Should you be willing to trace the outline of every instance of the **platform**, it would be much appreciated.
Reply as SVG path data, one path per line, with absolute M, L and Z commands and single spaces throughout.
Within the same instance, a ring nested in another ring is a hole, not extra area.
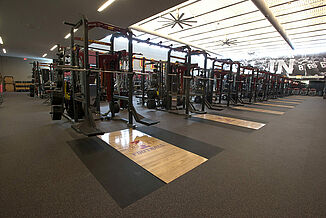
M 233 109 L 243 110 L 255 112 L 265 113 L 277 115 L 283 115 L 285 112 L 278 111 L 268 110 L 256 108 L 247 107 L 237 106 L 238 107 L 233 107 Z
M 195 115 L 192 117 L 199 118 L 209 120 L 222 123 L 228 124 L 241 127 L 257 130 L 265 126 L 265 124 L 256 122 L 250 121 L 234 118 L 221 116 L 217 115 L 209 114 L 204 114 L 202 115 Z
M 207 161 L 207 159 L 161 140 L 134 129 L 126 129 L 124 130 L 104 134 L 104 135 L 98 137 L 130 159 L 157 177 L 166 183 L 170 182 L 181 176 L 194 168 Z
M 276 107 L 291 108 L 295 108 L 295 106 L 283 105 L 275 104 L 261 103 L 254 103 L 254 105 L 258 105 L 267 106 Z

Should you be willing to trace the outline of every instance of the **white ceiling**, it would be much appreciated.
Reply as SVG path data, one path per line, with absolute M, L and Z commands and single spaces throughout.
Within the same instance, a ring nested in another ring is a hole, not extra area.
M 183 2 L 186 0 L 164 0 L 164 4 L 158 0 L 117 0 L 108 8 L 101 13 L 96 11 L 106 0 L 49 0 L 45 1 L 39 0 L 0 0 L 0 35 L 3 39 L 5 45 L 0 45 L 0 48 L 7 48 L 7 56 L 30 57 L 41 57 L 44 53 L 48 54 L 48 58 L 55 58 L 55 51 L 50 52 L 50 48 L 54 45 L 58 43 L 65 45 L 69 45 L 69 40 L 65 40 L 64 37 L 69 31 L 69 27 L 63 25 L 63 21 L 76 22 L 82 15 L 86 15 L 90 21 L 100 21 L 114 24 L 119 26 L 126 27 L 130 25 Z M 90 39 L 100 39 L 108 35 L 108 31 L 97 29 L 90 32 Z M 4 55 L 1 49 L 0 50 L 0 55 Z M 82 33 L 78 30 L 77 35 Z
M 295 48 L 294 52 L 265 17 L 250 0 L 190 0 L 135 24 L 147 30 L 156 32 L 184 42 L 199 46 L 211 51 L 221 54 L 226 57 L 236 58 L 234 59 L 253 56 L 272 56 L 297 54 L 313 52 L 326 52 L 326 0 L 264 0 L 286 32 Z M 184 29 L 177 25 L 173 28 L 164 26 L 166 19 L 172 18 L 170 12 L 176 17 L 179 12 L 180 16 L 184 12 L 183 18 L 190 18 L 198 23 L 189 23 L 192 27 L 184 25 Z M 139 37 L 146 39 L 150 37 L 153 42 L 163 41 L 163 44 L 169 45 L 171 42 L 162 38 L 141 33 L 137 33 Z M 222 45 L 226 39 L 237 40 L 236 44 L 232 45 Z

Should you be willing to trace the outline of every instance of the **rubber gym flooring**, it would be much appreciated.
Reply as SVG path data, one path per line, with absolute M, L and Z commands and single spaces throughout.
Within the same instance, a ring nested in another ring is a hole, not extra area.
M 87 139 L 71 130 L 69 121 L 50 121 L 49 108 L 42 99 L 33 99 L 22 93 L 6 93 L 4 104 L 0 106 L 0 217 L 30 216 L 39 217 L 65 217 L 69 216 L 90 217 L 244 217 L 262 216 L 267 217 L 283 216 L 300 217 L 304 216 L 321 217 L 326 216 L 326 136 L 325 132 L 326 116 L 326 101 L 319 97 L 305 97 L 296 104 L 285 103 L 296 97 L 276 100 L 281 102 L 268 102 L 275 104 L 294 105 L 294 109 L 263 105 L 245 105 L 246 108 L 257 108 L 268 110 L 286 112 L 281 115 L 237 109 L 226 109 L 222 111 L 207 111 L 211 114 L 267 124 L 258 130 L 197 118 L 186 119 L 181 116 L 153 110 L 138 110 L 142 115 L 161 121 L 154 127 L 144 127 L 139 124 L 137 130 L 207 159 L 208 160 L 167 184 L 98 138 L 98 146 L 91 146 L 88 142 L 77 151 L 74 142 L 92 140 L 92 138 Z M 114 132 L 126 129 L 125 123 L 118 121 L 109 121 L 98 124 L 105 132 Z M 127 172 L 135 172 L 145 176 L 141 180 L 136 180 Z M 97 152 L 104 148 L 108 150 L 95 158 L 88 154 Z M 101 170 L 105 170 L 111 167 L 110 176 L 105 176 Z M 120 196 L 131 190 L 137 191 L 122 197 Z M 109 183 L 116 185 L 113 190 Z M 111 159 L 105 158 L 112 154 Z M 120 178 L 113 174 L 119 174 Z

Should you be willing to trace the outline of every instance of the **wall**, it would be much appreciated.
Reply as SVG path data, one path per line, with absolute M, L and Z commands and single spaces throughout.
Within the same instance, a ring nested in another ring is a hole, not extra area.
M 26 61 L 22 58 L 5 56 L 0 56 L 0 74 L 2 74 L 2 76 L 13 76 L 15 81 L 31 81 L 32 73 L 32 62 L 37 61 L 44 63 L 46 63 L 53 62 L 49 59 L 41 59 L 43 60 L 37 59 L 29 59 L 29 57 Z

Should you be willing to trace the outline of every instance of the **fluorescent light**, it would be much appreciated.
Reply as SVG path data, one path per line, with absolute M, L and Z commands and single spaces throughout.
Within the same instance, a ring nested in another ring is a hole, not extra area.
M 43 54 L 42 58 L 43 56 L 43 58 L 47 56 L 46 52 L 45 54 Z
M 52 51 L 57 48 L 57 45 L 54 46 L 49 50 Z
M 96 11 L 101 12 L 114 2 L 116 0 L 109 0 L 107 1 Z
M 70 38 L 71 34 L 69 33 L 63 38 L 67 39 Z M 78 29 L 74 29 L 74 33 L 78 31 Z
M 3 48 L 3 53 L 6 54 L 7 53 L 6 49 Z
M 0 38 L 0 44 L 3 44 L 3 41 L 1 35 Z

